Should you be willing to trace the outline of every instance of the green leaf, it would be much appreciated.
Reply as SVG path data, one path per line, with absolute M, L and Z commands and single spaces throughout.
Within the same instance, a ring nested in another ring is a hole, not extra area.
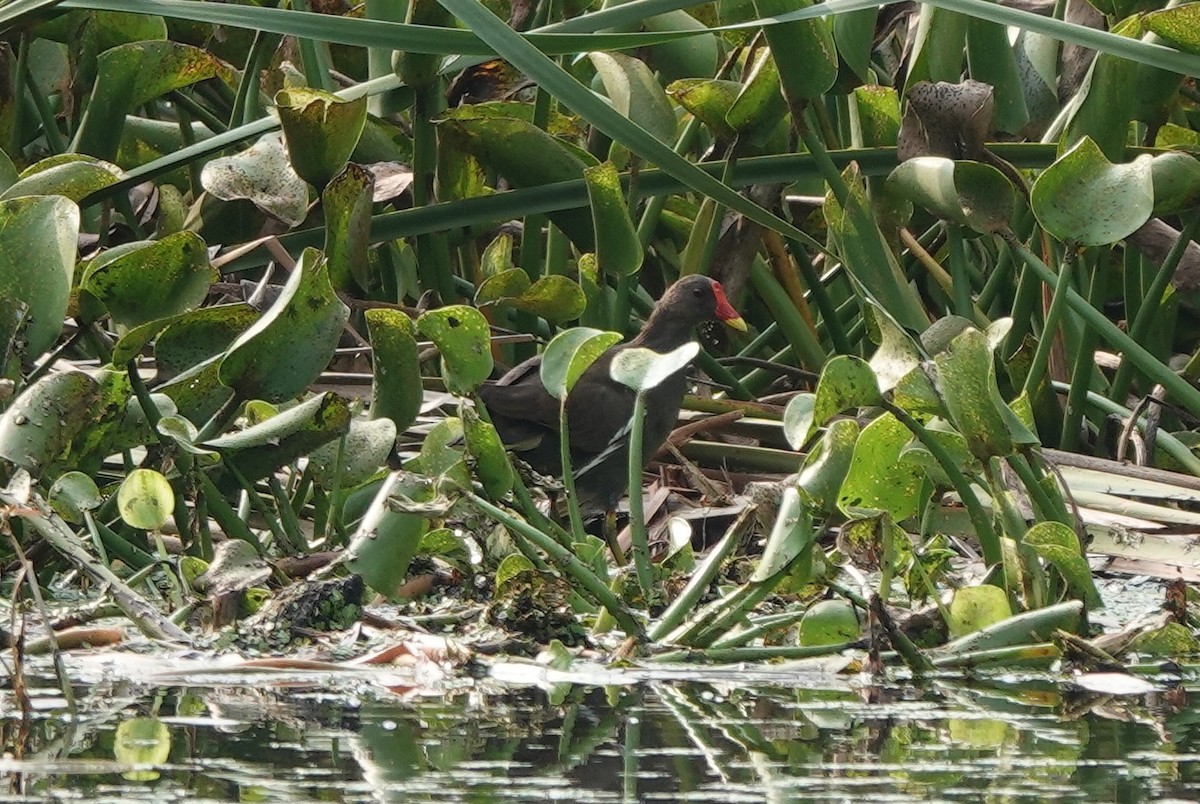
M 51 347 L 59 336 L 67 309 L 74 271 L 80 216 L 76 203 L 59 196 L 30 196 L 0 202 L 0 301 L 9 306 L 19 301 L 29 307 L 23 333 L 27 344 L 22 356 L 30 361 Z
M 776 64 L 784 93 L 795 110 L 803 102 L 818 98 L 832 87 L 838 76 L 838 54 L 832 33 L 824 20 L 815 19 L 774 25 L 764 27 L 764 33 Z M 761 17 L 770 17 L 812 5 L 811 0 L 754 0 L 754 6 Z
M 494 500 L 501 500 L 511 490 L 514 479 L 512 468 L 505 447 L 493 425 L 481 419 L 474 409 L 464 406 L 462 410 L 463 429 L 468 451 L 475 460 L 476 473 L 489 497 Z
M 1194 209 L 1200 201 L 1200 161 L 1193 156 L 1177 151 L 1152 156 L 1151 168 L 1154 196 L 1153 214 L 1157 216 L 1181 213 Z
M 609 276 L 628 276 L 637 272 L 641 267 L 644 257 L 644 251 L 629 212 L 616 168 L 610 161 L 584 170 L 595 230 L 596 258 L 600 271 Z M 668 111 L 673 122 L 675 116 Z
M 282 466 L 311 453 L 319 447 L 342 436 L 349 431 L 351 417 L 349 400 L 330 391 L 311 397 L 303 402 L 242 430 L 209 440 L 206 445 L 217 450 L 249 480 L 254 481 L 266 477 Z
M 122 171 L 115 165 L 79 154 L 63 154 L 44 159 L 23 171 L 18 179 L 0 195 L 0 200 L 25 196 L 52 195 L 65 197 L 77 203 L 90 194 L 113 184 L 123 176 Z
M 213 159 L 206 163 L 201 172 L 201 184 L 212 196 L 225 201 L 244 199 L 251 201 L 257 208 L 292 227 L 301 224 L 307 215 L 309 192 L 307 184 L 292 168 L 280 133 L 275 132 L 264 135 L 252 146 L 233 156 Z
M 467 468 L 463 449 L 465 441 L 465 430 L 462 420 L 456 417 L 448 417 L 439 422 L 429 432 L 422 443 L 419 456 L 405 467 L 419 472 L 429 477 L 447 481 L 450 485 L 460 488 L 470 488 L 470 477 Z
M 587 54 L 601 79 L 615 110 L 667 145 L 674 145 L 676 126 L 676 118 L 664 91 L 646 64 L 639 59 L 621 53 L 597 51 Z
M 1194 3 L 1184 3 L 1173 7 L 1153 11 L 1141 17 L 1141 23 L 1144 28 L 1160 36 L 1173 46 L 1188 53 L 1200 55 L 1200 6 Z
M 417 321 L 417 329 L 437 346 L 442 357 L 443 375 L 448 389 L 455 394 L 468 394 L 489 377 L 494 365 L 490 344 L 490 331 L 487 321 L 477 309 L 463 305 L 452 305 L 429 311 L 421 315 Z
M 1055 238 L 1084 246 L 1107 245 L 1118 241 L 1140 228 L 1152 215 L 1154 200 L 1152 161 L 1148 156 L 1139 157 L 1129 164 L 1111 164 L 1091 138 L 1084 138 L 1039 175 L 1031 190 L 1031 205 L 1038 222 Z
M 716 139 L 730 141 L 735 133 L 725 118 L 742 88 L 738 82 L 728 80 L 705 78 L 688 78 L 675 81 L 667 86 L 667 92 L 674 100 L 708 127 Z
M 994 125 L 997 130 L 1017 135 L 1028 123 L 1030 118 L 1025 102 L 1024 94 L 1014 49 L 1010 44 L 1007 27 L 996 23 L 971 17 L 967 27 L 967 55 L 969 72 L 972 79 L 988 84 L 994 89 Z
M 164 325 L 154 344 L 155 363 L 158 368 L 158 379 L 163 380 L 185 371 L 221 354 L 260 318 L 260 313 L 251 306 L 239 301 L 231 305 L 215 305 L 194 310 L 164 320 Z M 124 366 L 130 356 L 126 351 L 135 341 L 127 344 L 123 336 L 113 352 L 113 361 Z M 119 349 L 126 360 L 115 360 Z M 133 337 L 139 330 L 131 330 L 126 337 Z
M 955 591 L 949 607 L 949 629 L 952 638 L 957 638 L 970 634 L 1007 619 L 1013 615 L 1008 597 L 1005 591 L 997 586 L 985 585 L 960 588 Z
M 806 511 L 796 487 L 788 486 L 784 490 L 778 513 L 760 558 L 750 579 L 751 583 L 764 583 L 786 571 L 812 544 L 815 536 L 811 515 Z
M 349 163 L 325 187 L 322 193 L 322 207 L 325 218 L 325 240 L 323 249 L 329 261 L 331 282 L 336 291 L 351 293 L 369 287 L 369 279 L 367 270 L 369 237 L 375 179 L 371 172 L 356 164 Z
M 88 475 L 78 471 L 71 471 L 59 476 L 54 482 L 47 495 L 47 501 L 51 508 L 65 520 L 73 524 L 79 525 L 85 522 L 85 512 L 96 510 L 103 504 L 104 498 L 94 480 Z
M 132 527 L 145 530 L 159 530 L 169 519 L 174 507 L 174 494 L 169 482 L 165 476 L 155 470 L 139 468 L 130 472 L 121 483 L 117 493 L 118 509 L 123 520 Z
M 103 159 L 115 158 L 126 114 L 164 94 L 212 78 L 219 78 L 229 85 L 236 84 L 232 68 L 203 49 L 170 41 L 139 41 L 113 47 L 101 53 L 97 59 L 97 76 L 73 145 L 74 151 Z
M 497 594 L 502 593 L 511 581 L 527 574 L 532 577 L 536 574 L 535 566 L 527 557 L 520 553 L 511 553 L 502 560 L 496 570 L 494 581 L 494 589 Z
M 276 93 L 275 102 L 292 166 L 298 175 L 319 189 L 323 189 L 335 175 L 342 171 L 359 140 L 366 122 L 367 100 L 365 96 L 352 100 L 345 100 L 322 90 L 310 88 L 287 88 Z
M 1078 537 L 1074 530 L 1059 522 L 1038 522 L 1026 532 L 1022 541 L 1058 570 L 1066 581 L 1072 595 L 1084 601 L 1088 609 L 1103 608 L 1103 602 L 1095 585 L 1090 567 L 1082 551 Z
M 423 502 L 433 499 L 433 490 L 428 482 L 406 472 L 393 472 L 383 483 L 354 534 L 346 553 L 346 565 L 351 571 L 361 575 L 368 586 L 385 596 L 394 596 L 405 581 L 411 561 L 420 549 L 422 538 L 428 530 L 428 519 L 414 514 L 396 511 L 388 503 L 394 497 Z
M 236 339 L 226 352 L 220 364 L 220 380 L 244 398 L 278 402 L 298 396 L 313 383 L 328 364 L 349 315 L 349 310 L 334 293 L 329 280 L 326 261 L 318 250 L 306 249 L 275 303 L 245 332 Z
M 51 373 L 24 389 L 0 416 L 0 457 L 27 471 L 36 479 L 48 465 L 68 447 L 74 437 L 92 423 L 93 408 L 99 397 L 99 388 L 96 381 L 81 371 Z
M 543 354 L 539 370 L 541 381 L 550 394 L 560 400 L 564 400 L 587 368 L 602 354 L 621 340 L 620 334 L 584 327 L 576 327 L 561 332 L 550 341 Z
M 843 410 L 878 404 L 881 398 L 874 373 L 869 364 L 858 357 L 839 355 L 828 361 L 822 371 L 816 392 L 811 401 L 802 394 L 793 398 L 785 410 L 784 419 L 784 432 L 794 449 L 799 449 L 808 439 L 814 429 L 823 425 Z
M 380 418 L 367 421 L 352 420 L 345 438 L 344 448 L 340 439 L 328 442 L 310 452 L 308 464 L 314 481 L 327 490 L 333 487 L 338 452 L 342 452 L 341 475 L 339 482 L 340 488 L 352 488 L 372 477 L 386 464 L 389 455 L 395 447 L 397 431 L 394 423 L 389 418 Z
M 177 315 L 199 306 L 205 299 L 211 286 L 219 277 L 219 273 L 209 262 L 206 244 L 197 234 L 185 231 L 169 235 L 161 240 L 136 242 L 109 249 L 85 264 L 79 288 L 100 302 L 120 334 L 145 323 Z
M 769 49 L 763 47 L 758 53 L 755 61 L 749 69 L 741 90 L 726 114 L 726 121 L 731 128 L 740 135 L 752 138 L 763 134 L 764 130 L 774 129 L 786 113 L 786 101 L 781 93 L 779 71 Z
M 159 771 L 154 769 L 164 766 L 170 758 L 172 741 L 169 727 L 157 717 L 132 717 L 117 724 L 113 739 L 113 755 L 118 764 L 132 769 L 122 774 L 125 779 L 135 782 L 152 782 L 159 778 Z
M 541 277 L 531 285 L 527 274 L 520 268 L 512 268 L 488 277 L 480 284 L 474 301 L 476 305 L 503 304 L 543 317 L 549 321 L 559 323 L 576 319 L 586 310 L 587 299 L 581 287 L 574 281 L 565 276 L 554 274 Z
M 406 429 L 417 419 L 423 399 L 423 390 L 420 373 L 418 346 L 415 337 L 415 327 L 409 316 L 398 310 L 386 309 L 372 309 L 365 312 L 373 353 L 372 391 L 369 414 L 372 418 L 387 418 L 392 420 L 398 432 Z
M 936 356 L 940 392 L 951 420 L 966 440 L 971 453 L 985 462 L 991 457 L 1011 455 L 1018 445 L 1034 445 L 1040 442 L 1005 404 L 997 386 L 993 349 L 984 333 L 972 328 L 954 338 L 950 349 Z
M 878 417 L 864 428 L 855 445 L 854 454 L 838 499 L 838 506 L 848 514 L 864 510 L 881 510 L 889 513 L 895 522 L 902 522 L 915 514 L 920 508 L 922 502 L 920 496 L 924 482 L 924 472 L 919 465 L 901 459 L 901 452 L 911 439 L 911 432 L 890 413 Z M 887 472 L 881 472 L 879 467 L 887 467 Z
M 831 423 L 822 436 L 804 458 L 796 483 L 806 504 L 820 512 L 834 513 L 839 493 L 849 469 L 860 430 L 858 423 L 852 419 L 841 419 Z
M 862 631 L 862 627 L 852 604 L 840 598 L 819 601 L 809 608 L 798 626 L 799 644 L 806 646 L 836 645 L 858 639 Z
M 610 365 L 610 377 L 638 393 L 644 393 L 657 387 L 672 375 L 685 369 L 700 351 L 700 344 L 694 341 L 690 341 L 665 355 L 644 347 L 632 347 L 619 352 Z
M 474 106 L 464 106 L 446 113 L 438 123 L 439 132 L 445 131 L 484 165 L 497 172 L 515 188 L 534 187 L 582 177 L 584 168 L 596 164 L 594 158 L 584 152 L 571 148 L 527 121 L 514 118 L 492 116 Z M 586 210 L 565 209 L 549 213 L 551 219 L 581 251 L 593 251 L 594 240 L 591 216 Z
M 996 168 L 982 163 L 963 160 L 956 161 L 936 156 L 923 156 L 906 160 L 889 175 L 887 184 L 907 199 L 928 209 L 939 217 L 957 224 L 966 225 L 979 232 L 997 232 L 1007 228 L 1015 208 L 1016 194 L 1011 182 Z

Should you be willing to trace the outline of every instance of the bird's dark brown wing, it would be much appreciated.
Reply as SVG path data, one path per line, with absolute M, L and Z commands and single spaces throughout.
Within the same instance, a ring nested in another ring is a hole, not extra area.
M 524 421 L 557 431 L 559 403 L 545 390 L 539 375 L 541 356 L 536 356 L 523 362 L 508 372 L 494 384 L 486 384 L 479 389 L 479 394 L 490 412 L 512 419 Z
M 612 379 L 609 372 L 613 357 L 621 347 L 607 351 L 582 375 L 573 389 L 568 402 L 568 424 L 573 452 L 584 454 L 596 454 L 607 448 L 614 435 L 626 426 L 632 413 L 635 395 L 632 390 Z

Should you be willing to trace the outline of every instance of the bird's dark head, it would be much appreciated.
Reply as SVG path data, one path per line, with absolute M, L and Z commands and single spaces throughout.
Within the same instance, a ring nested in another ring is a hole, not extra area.
M 720 283 L 706 276 L 691 275 L 681 279 L 669 287 L 657 303 L 644 329 L 636 341 L 657 351 L 669 351 L 692 339 L 695 327 L 704 321 L 718 320 L 735 329 L 746 331 L 746 323 L 730 303 Z
M 695 325 L 708 320 L 718 320 L 735 329 L 746 331 L 746 324 L 737 311 L 730 303 L 720 283 L 708 277 L 700 275 L 690 275 L 679 280 L 668 289 L 656 306 L 656 314 L 660 308 L 668 308 L 673 315 L 689 320 Z

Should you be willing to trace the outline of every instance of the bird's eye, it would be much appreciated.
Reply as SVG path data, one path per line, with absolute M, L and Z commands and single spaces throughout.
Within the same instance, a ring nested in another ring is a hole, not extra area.
M 697 287 L 693 291 L 694 296 L 698 298 L 702 297 L 705 294 L 702 288 Z

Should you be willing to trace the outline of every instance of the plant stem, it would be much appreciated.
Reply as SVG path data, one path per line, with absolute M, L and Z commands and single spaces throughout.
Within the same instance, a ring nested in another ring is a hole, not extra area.
M 654 584 L 647 529 L 644 519 L 642 477 L 643 466 L 642 447 L 645 412 L 645 395 L 639 391 L 635 397 L 628 446 L 628 464 L 631 549 L 638 582 L 645 602 L 648 608 L 653 599 Z

